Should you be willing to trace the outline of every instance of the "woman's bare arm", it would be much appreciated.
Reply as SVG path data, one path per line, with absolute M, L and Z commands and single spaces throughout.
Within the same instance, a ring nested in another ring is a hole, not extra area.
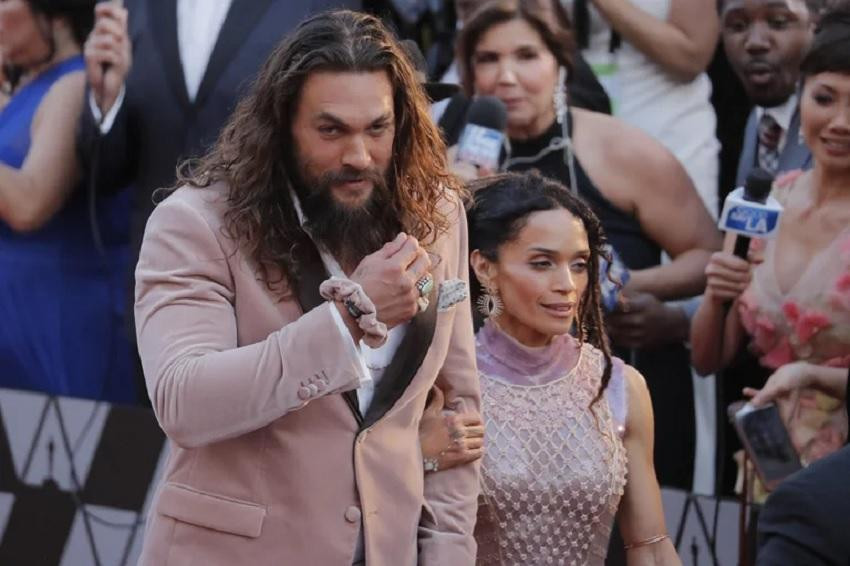
M 629 410 L 627 418 L 624 442 L 628 458 L 628 481 L 618 510 L 618 523 L 626 546 L 639 544 L 627 551 L 627 562 L 629 566 L 681 565 L 681 562 L 669 537 L 650 543 L 646 543 L 667 534 L 659 486 L 655 474 L 653 459 L 654 428 L 652 408 L 649 393 L 643 377 L 632 367 L 626 365 L 625 374 Z
M 80 169 L 75 152 L 75 136 L 76 128 L 83 106 L 85 82 L 84 72 L 77 72 L 68 75 L 56 82 L 44 98 L 33 120 L 31 128 L 31 146 L 22 167 L 18 169 L 0 164 L 0 217 L 14 230 L 24 232 L 35 230 L 41 227 L 61 208 L 80 177 Z
M 630 0 L 593 0 L 597 9 L 609 23 L 623 38 L 678 79 L 684 81 L 691 81 L 706 69 L 712 58 L 718 41 L 719 31 L 719 18 L 715 2 L 700 0 L 672 0 L 668 20 L 659 20 L 636 5 Z
M 576 122 L 575 135 L 576 153 L 587 173 L 604 196 L 618 208 L 636 218 L 645 234 L 672 258 L 671 262 L 631 273 L 629 287 L 632 291 L 649 293 L 661 300 L 669 300 L 692 297 L 702 293 L 705 285 L 705 268 L 711 253 L 721 248 L 721 236 L 689 177 L 677 159 L 659 142 L 638 129 L 612 117 L 596 113 L 572 109 Z
M 692 365 L 701 375 L 708 375 L 729 365 L 745 339 L 745 332 L 738 313 L 738 301 L 740 296 L 750 283 L 752 275 L 752 264 L 748 261 L 733 255 L 730 251 L 734 248 L 735 234 L 727 234 L 723 251 L 713 254 L 706 268 L 707 284 L 703 299 L 692 321 L 690 337 Z

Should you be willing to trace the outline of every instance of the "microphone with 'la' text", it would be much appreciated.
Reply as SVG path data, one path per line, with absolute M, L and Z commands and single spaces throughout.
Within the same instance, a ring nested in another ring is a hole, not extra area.
M 725 200 L 719 223 L 719 229 L 737 234 L 734 250 L 734 254 L 746 260 L 751 238 L 770 238 L 776 235 L 782 210 L 781 204 L 774 198 L 769 195 L 773 181 L 773 176 L 762 168 L 755 168 L 750 172 L 743 187 L 739 187 L 730 193 Z

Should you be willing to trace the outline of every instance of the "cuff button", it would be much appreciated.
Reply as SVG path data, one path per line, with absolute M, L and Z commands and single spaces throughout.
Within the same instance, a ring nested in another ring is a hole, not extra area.
M 306 386 L 303 386 L 298 389 L 297 394 L 300 400 L 308 400 L 312 396 L 310 388 Z

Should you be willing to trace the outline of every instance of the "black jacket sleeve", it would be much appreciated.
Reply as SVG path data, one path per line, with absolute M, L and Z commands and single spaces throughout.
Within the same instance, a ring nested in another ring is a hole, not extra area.
M 789 565 L 805 565 L 809 566 L 850 564 L 850 539 L 846 528 L 850 520 L 850 448 L 846 447 L 836 453 L 813 464 L 784 481 L 769 498 L 759 518 L 758 531 L 759 547 L 756 564 L 760 566 Z
M 109 131 L 105 134 L 101 134 L 100 127 L 91 110 L 89 103 L 89 92 L 87 91 L 86 98 L 77 133 L 77 154 L 86 176 L 95 175 L 97 189 L 100 194 L 114 194 L 130 184 L 134 178 L 138 165 L 137 159 L 136 136 L 132 135 L 130 120 L 129 97 L 127 92 Z

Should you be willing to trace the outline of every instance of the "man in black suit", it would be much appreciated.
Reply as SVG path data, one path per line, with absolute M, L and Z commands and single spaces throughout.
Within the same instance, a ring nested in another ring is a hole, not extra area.
M 100 194 L 110 194 L 132 186 L 130 220 L 130 271 L 127 275 L 128 305 L 132 305 L 132 278 L 145 225 L 154 207 L 153 191 L 174 184 L 177 164 L 185 159 L 202 155 L 211 146 L 236 103 L 270 52 L 299 21 L 309 14 L 334 7 L 360 9 L 361 0 L 126 0 L 125 7 L 111 1 L 96 5 L 96 25 L 85 45 L 85 55 L 90 91 L 89 101 L 82 115 L 78 139 L 79 154 L 84 164 L 97 167 L 92 171 Z M 128 330 L 134 340 L 132 308 L 127 308 Z
M 128 0 L 125 9 L 111 2 L 97 5 L 95 28 L 86 44 L 85 55 L 92 94 L 87 110 L 83 114 L 79 141 L 84 162 L 89 163 L 92 140 L 102 134 L 96 182 L 101 191 L 112 192 L 132 184 L 134 188 L 131 239 L 135 258 L 147 218 L 153 208 L 152 191 L 174 183 L 177 162 L 201 154 L 211 145 L 236 102 L 267 56 L 292 27 L 310 13 L 336 6 L 357 9 L 362 2 L 351 0 Z
M 784 481 L 770 497 L 760 516 L 758 527 L 760 546 L 757 557 L 757 566 L 797 565 L 816 566 L 826 565 L 847 566 L 850 562 L 850 537 L 847 529 L 850 524 L 850 446 L 812 464 Z
M 747 122 L 737 176 L 737 185 L 742 185 L 753 167 L 758 166 L 774 174 L 780 174 L 794 169 L 811 168 L 811 154 L 799 135 L 800 120 L 798 94 L 799 66 L 810 45 L 822 0 L 724 0 L 721 4 L 722 41 L 731 66 L 743 85 L 749 99 L 755 106 Z

